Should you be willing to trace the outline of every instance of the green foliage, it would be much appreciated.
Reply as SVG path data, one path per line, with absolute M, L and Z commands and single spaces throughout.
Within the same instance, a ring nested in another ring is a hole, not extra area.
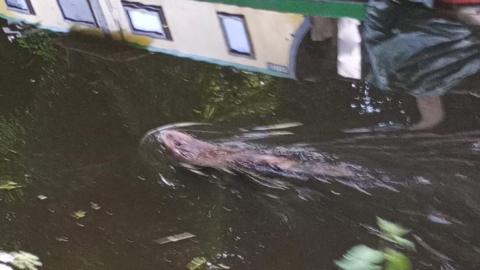
M 384 252 L 384 256 L 386 261 L 385 266 L 385 270 L 408 270 L 412 269 L 412 266 L 410 260 L 404 254 L 392 249 L 388 249 Z
M 411 270 L 412 266 L 408 257 L 402 253 L 392 248 L 386 248 L 382 250 L 373 249 L 364 245 L 357 245 L 348 251 L 341 260 L 335 261 L 335 263 L 341 270 Z M 377 217 L 377 223 L 381 232 L 379 236 L 383 239 L 402 247 L 412 250 L 415 249 L 414 243 L 403 237 L 405 235 L 410 231 L 399 225 Z
M 234 77 L 226 77 L 219 71 L 206 74 L 201 79 L 209 83 L 202 88 L 205 105 L 199 110 L 193 111 L 201 115 L 202 119 L 209 121 L 214 120 L 221 121 L 249 116 L 260 117 L 271 115 L 277 107 L 278 103 L 273 91 L 274 80 L 267 76 L 247 73 L 238 74 Z
M 54 46 L 51 38 L 47 32 L 42 31 L 38 31 L 33 33 L 25 35 L 17 39 L 19 46 L 27 50 L 31 53 L 40 57 L 44 60 L 48 61 L 55 62 L 57 58 L 57 50 Z
M 334 262 L 338 267 L 344 270 L 380 270 L 383 268 L 379 265 L 384 261 L 384 257 L 383 253 L 377 250 L 364 245 L 359 245 L 352 248 L 345 254 L 341 260 Z
M 411 250 L 415 250 L 415 246 L 413 242 L 409 240 L 402 237 L 410 231 L 397 224 L 388 221 L 381 218 L 377 217 L 377 224 L 381 230 L 381 234 L 380 237 L 386 240 L 405 248 Z
M 395 236 L 403 236 L 409 232 L 410 231 L 406 229 L 399 225 L 386 220 L 379 217 L 377 217 L 377 224 L 384 234 Z

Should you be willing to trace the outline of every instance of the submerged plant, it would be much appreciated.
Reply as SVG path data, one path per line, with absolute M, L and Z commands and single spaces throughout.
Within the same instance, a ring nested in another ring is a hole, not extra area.
M 344 254 L 342 259 L 334 262 L 340 269 L 345 270 L 412 270 L 411 260 L 403 253 L 395 249 L 390 247 L 382 249 L 374 249 L 364 245 L 356 245 Z M 409 231 L 401 226 L 383 219 L 377 217 L 377 224 L 380 229 L 379 237 L 393 244 L 406 249 L 415 250 L 415 246 L 414 243 L 404 237 Z

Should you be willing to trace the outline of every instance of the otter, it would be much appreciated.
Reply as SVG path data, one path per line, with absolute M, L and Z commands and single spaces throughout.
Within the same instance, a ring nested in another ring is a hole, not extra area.
M 205 141 L 197 138 L 177 128 L 196 125 L 209 125 L 202 123 L 178 123 L 164 126 L 151 130 L 145 134 L 140 143 L 141 147 L 148 147 L 163 157 L 165 153 L 176 162 L 196 173 L 205 175 L 196 168 L 210 168 L 221 171 L 246 175 L 255 182 L 268 187 L 284 189 L 293 184 L 312 180 L 316 180 L 327 183 L 336 182 L 348 186 L 368 195 L 367 189 L 381 187 L 395 192 L 399 191 L 392 185 L 398 185 L 399 183 L 391 181 L 388 176 L 377 170 L 370 170 L 358 165 L 341 161 L 328 155 L 306 149 L 278 147 L 269 149 L 248 144 L 240 144 L 234 141 L 222 143 Z
M 330 164 L 317 161 L 301 161 L 288 157 L 277 155 L 256 149 L 246 149 L 222 144 L 206 142 L 195 138 L 191 135 L 175 130 L 166 129 L 160 131 L 157 137 L 172 157 L 177 160 L 184 163 L 200 167 L 207 167 L 219 170 L 224 170 L 242 172 L 252 172 L 271 175 L 292 177 L 306 180 L 311 179 L 324 180 L 327 178 L 337 178 L 354 177 L 356 174 L 355 166 L 341 162 Z

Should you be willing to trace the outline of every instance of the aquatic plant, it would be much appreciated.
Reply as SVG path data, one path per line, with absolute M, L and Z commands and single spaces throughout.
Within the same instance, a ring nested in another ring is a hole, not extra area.
M 356 245 L 344 254 L 342 259 L 335 261 L 335 263 L 340 269 L 345 270 L 412 270 L 411 260 L 406 255 L 392 247 L 388 247 L 381 249 L 374 249 L 364 245 Z M 404 237 L 409 231 L 401 226 L 386 220 L 377 217 L 377 224 L 380 229 L 378 236 L 382 239 L 387 241 L 396 246 L 410 250 L 415 250 L 415 246 L 414 243 Z
M 36 270 L 43 265 L 38 256 L 24 251 L 12 252 L 5 252 L 0 250 L 0 270 L 12 270 L 16 269 L 29 270 Z
M 216 69 L 212 72 L 205 72 L 197 76 L 196 80 L 200 82 L 202 94 L 203 103 L 202 107 L 194 112 L 200 116 L 202 120 L 211 121 L 223 121 L 242 118 L 255 117 L 266 117 L 273 114 L 278 106 L 278 102 L 275 92 L 275 80 L 265 75 L 254 74 L 250 73 L 239 73 Z M 205 71 L 209 70 L 207 67 Z
M 20 47 L 26 49 L 34 55 L 38 56 L 44 60 L 51 62 L 55 62 L 57 58 L 58 52 L 57 48 L 53 44 L 52 39 L 48 32 L 42 31 L 35 31 L 32 33 L 28 33 L 17 39 L 17 42 Z

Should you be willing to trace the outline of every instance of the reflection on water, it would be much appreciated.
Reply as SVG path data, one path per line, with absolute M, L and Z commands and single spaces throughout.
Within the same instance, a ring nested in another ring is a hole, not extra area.
M 26 249 L 39 256 L 47 269 L 182 269 L 195 257 L 204 257 L 215 266 L 223 265 L 236 269 L 332 269 L 334 260 L 355 244 L 378 245 L 373 228 L 377 215 L 412 228 L 410 239 L 416 239 L 417 251 L 408 254 L 417 269 L 473 269 L 479 264 L 480 240 L 477 227 L 480 222 L 479 180 L 480 140 L 480 100 L 472 93 L 479 80 L 474 77 L 457 85 L 468 95 L 446 95 L 441 99 L 443 120 L 432 132 L 411 132 L 405 129 L 420 121 L 423 107 L 417 108 L 417 100 L 404 91 L 382 92 L 366 83 L 338 79 L 336 56 L 315 69 L 315 62 L 329 53 L 315 50 L 329 48 L 310 40 L 311 34 L 298 44 L 301 56 L 314 62 L 296 61 L 296 67 L 310 72 L 306 79 L 323 74 L 322 80 L 298 81 L 245 72 L 158 54 L 149 54 L 113 41 L 73 35 L 62 37 L 23 26 L 23 36 L 10 43 L 6 37 L 0 40 L 0 81 L 0 182 L 13 181 L 22 186 L 16 193 L 0 190 L 1 250 Z M 183 126 L 182 130 L 208 142 L 302 159 L 314 158 L 317 163 L 335 161 L 353 164 L 378 177 L 394 182 L 396 191 L 379 188 L 363 188 L 368 194 L 341 184 L 316 181 L 292 181 L 276 173 L 272 179 L 288 185 L 290 189 L 275 189 L 251 180 L 245 175 L 194 168 L 185 170 L 168 161 L 157 144 L 148 144 L 150 162 L 145 162 L 144 152 L 139 151 L 139 142 L 146 132 L 159 126 L 186 121 L 212 123 L 208 126 Z M 186 232 L 193 234 L 196 238 L 160 245 L 153 240 Z M 163 10 L 174 42 L 178 36 L 166 5 Z M 255 59 L 263 59 L 255 34 L 250 32 Z M 161 37 L 167 33 L 138 23 L 136 30 L 154 32 Z M 329 47 L 337 42 L 327 38 Z M 237 51 L 248 47 L 235 47 Z

